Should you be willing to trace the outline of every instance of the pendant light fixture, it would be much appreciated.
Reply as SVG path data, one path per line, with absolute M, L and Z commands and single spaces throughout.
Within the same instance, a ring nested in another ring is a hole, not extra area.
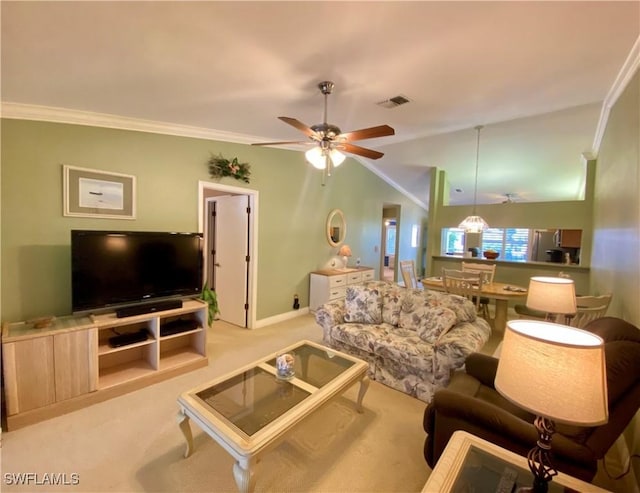
M 486 221 L 481 217 L 476 214 L 477 191 L 479 159 L 480 137 L 480 131 L 484 127 L 480 125 L 473 128 L 477 131 L 476 168 L 475 173 L 474 197 L 472 215 L 468 216 L 460 223 L 458 227 L 468 233 L 480 233 L 489 227 Z

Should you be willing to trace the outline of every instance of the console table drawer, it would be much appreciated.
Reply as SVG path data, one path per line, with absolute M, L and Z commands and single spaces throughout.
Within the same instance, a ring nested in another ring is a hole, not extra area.
M 362 273 L 360 272 L 352 272 L 354 273 L 349 273 L 347 276 L 347 283 L 350 284 L 357 284 L 362 282 L 363 278 Z
M 324 303 L 345 298 L 346 294 L 346 287 L 360 284 L 364 281 L 373 280 L 375 272 L 374 269 L 367 267 L 360 267 L 349 272 L 345 272 L 338 269 L 327 269 L 311 272 L 310 275 L 309 309 L 313 312 Z
M 329 300 L 332 301 L 338 299 L 344 298 L 346 295 L 346 289 L 345 285 L 340 287 L 335 287 L 330 289 L 329 294 Z
M 344 286 L 346 286 L 347 282 L 347 278 L 346 275 L 338 275 L 336 276 L 328 276 L 329 280 L 329 286 L 330 288 L 334 288 Z

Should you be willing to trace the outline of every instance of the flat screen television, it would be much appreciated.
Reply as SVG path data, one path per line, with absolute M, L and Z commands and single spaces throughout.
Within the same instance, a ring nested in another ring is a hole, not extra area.
M 178 298 L 197 295 L 201 292 L 203 277 L 203 237 L 200 233 L 148 232 L 71 230 L 72 299 L 72 309 L 74 313 L 101 310 L 138 304 L 149 300 Z

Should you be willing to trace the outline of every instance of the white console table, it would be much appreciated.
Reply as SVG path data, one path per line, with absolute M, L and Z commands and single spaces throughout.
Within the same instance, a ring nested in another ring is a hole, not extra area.
M 373 280 L 375 275 L 374 269 L 370 267 L 356 267 L 358 268 L 336 269 L 326 269 L 315 271 L 310 273 L 310 296 L 309 309 L 313 312 L 320 306 L 326 302 L 344 298 L 346 295 L 346 288 L 350 285 L 356 285 L 366 281 Z

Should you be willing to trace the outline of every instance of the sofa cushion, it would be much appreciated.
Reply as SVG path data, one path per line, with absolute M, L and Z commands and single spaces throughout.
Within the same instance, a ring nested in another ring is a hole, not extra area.
M 383 291 L 382 306 L 382 321 L 391 325 L 398 326 L 402 303 L 402 300 L 407 289 L 399 286 L 395 285 L 387 288 Z
M 351 286 L 346 289 L 344 321 L 350 323 L 354 323 L 377 324 L 382 322 L 382 297 L 378 289 L 359 286 Z
M 466 298 L 461 296 L 435 291 L 426 291 L 424 296 L 430 306 L 441 306 L 451 309 L 456 315 L 458 323 L 469 322 L 473 322 L 476 320 L 477 316 L 476 308 L 473 302 Z
M 419 337 L 426 342 L 433 344 L 443 335 L 456 325 L 457 321 L 456 315 L 451 309 L 444 307 L 424 307 L 416 329 Z
M 375 353 L 376 342 L 380 339 L 384 338 L 393 327 L 386 324 L 377 325 L 373 324 L 349 323 L 344 323 L 332 327 L 330 331 L 330 337 L 331 339 L 356 348 L 360 350 Z

